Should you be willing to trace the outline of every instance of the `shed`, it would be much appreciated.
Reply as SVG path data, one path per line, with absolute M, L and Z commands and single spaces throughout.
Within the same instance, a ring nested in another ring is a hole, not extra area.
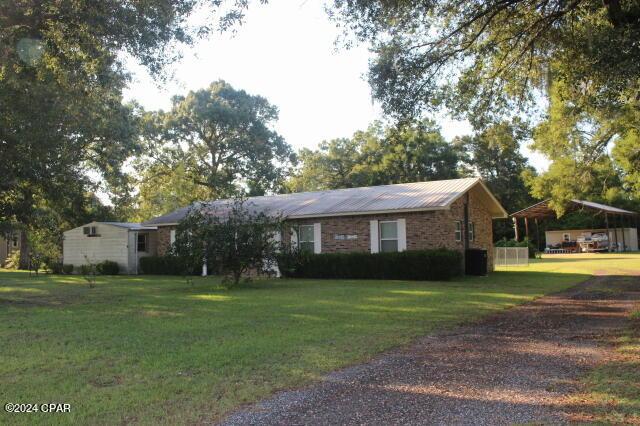
M 107 260 L 117 262 L 121 273 L 137 274 L 139 269 L 139 258 L 146 256 L 155 255 L 157 251 L 157 228 L 152 226 L 144 226 L 139 223 L 117 222 L 92 222 L 64 232 L 63 247 L 63 264 L 72 264 L 75 268 L 90 263 L 96 264 Z

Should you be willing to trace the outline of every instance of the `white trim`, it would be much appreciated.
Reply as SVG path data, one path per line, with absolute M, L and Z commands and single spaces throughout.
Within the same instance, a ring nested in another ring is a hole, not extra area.
M 294 247 L 298 247 L 298 237 L 297 233 L 298 231 L 293 226 L 291 229 L 291 246 Z
M 402 219 L 397 219 L 398 246 L 398 251 L 400 252 L 405 251 L 407 247 L 406 232 L 406 221 L 403 217 Z
M 175 243 L 176 237 L 176 231 L 177 230 L 174 229 L 170 230 L 170 245 L 173 245 Z
M 459 221 L 454 221 L 454 241 L 456 242 L 460 242 L 462 241 L 463 231 L 462 221 L 457 220 Z
M 378 220 L 371 220 L 370 223 L 370 252 L 373 253 L 378 253 L 379 251 L 379 239 Z
M 314 253 L 316 254 L 320 254 L 321 252 L 321 223 L 315 223 L 313 224 L 314 230 Z

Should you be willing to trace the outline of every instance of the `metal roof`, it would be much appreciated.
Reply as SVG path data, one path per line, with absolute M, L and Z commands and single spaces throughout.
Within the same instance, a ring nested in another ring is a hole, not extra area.
M 153 230 L 157 229 L 156 227 L 144 225 L 140 223 L 122 222 L 96 222 L 94 223 L 101 224 L 105 224 L 119 227 L 126 228 L 132 230 Z
M 573 211 L 584 208 L 615 215 L 637 215 L 638 213 L 595 202 L 574 199 L 569 201 L 569 211 Z M 519 217 L 536 218 L 553 217 L 557 216 L 555 212 L 549 205 L 550 200 L 548 199 L 511 214 L 510 216 L 518 218 Z
M 417 211 L 447 209 L 458 198 L 477 185 L 486 192 L 492 205 L 490 209 L 494 217 L 506 217 L 507 215 L 503 208 L 478 177 L 446 180 L 376 186 L 309 192 L 253 197 L 248 198 L 247 204 L 257 210 L 276 213 L 288 219 L 388 213 L 399 211 Z M 188 206 L 145 222 L 144 225 L 165 225 L 177 223 L 184 218 L 192 206 Z M 214 208 L 221 208 L 228 204 L 229 200 L 218 200 L 209 204 Z

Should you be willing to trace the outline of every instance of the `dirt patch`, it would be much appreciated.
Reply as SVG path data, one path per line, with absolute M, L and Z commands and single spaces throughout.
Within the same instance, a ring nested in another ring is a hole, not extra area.
M 477 424 L 564 423 L 570 420 L 570 413 L 579 411 L 581 407 L 567 404 L 566 396 L 578 388 L 578 378 L 613 353 L 611 342 L 614 336 L 628 325 L 627 315 L 640 298 L 640 277 L 598 276 L 562 293 L 543 297 L 534 302 L 491 316 L 480 322 L 444 333 L 424 337 L 410 347 L 386 354 L 369 363 L 348 368 L 328 375 L 320 383 L 300 390 L 281 392 L 272 398 L 233 414 L 221 423 L 231 425 L 365 424 Z

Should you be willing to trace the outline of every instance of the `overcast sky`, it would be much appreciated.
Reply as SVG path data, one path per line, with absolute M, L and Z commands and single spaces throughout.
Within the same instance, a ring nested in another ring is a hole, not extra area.
M 279 108 L 280 117 L 275 129 L 296 149 L 304 147 L 315 148 L 322 140 L 351 136 L 355 131 L 365 129 L 373 120 L 383 118 L 379 106 L 372 101 L 370 89 L 365 77 L 369 53 L 365 45 L 348 50 L 336 48 L 334 43 L 339 31 L 328 18 L 320 1 L 288 0 L 262 5 L 254 4 L 247 13 L 246 20 L 234 36 L 230 33 L 217 34 L 185 50 L 183 59 L 173 66 L 174 79 L 160 87 L 149 77 L 143 68 L 130 64 L 135 79 L 125 93 L 126 100 L 135 99 L 149 110 L 169 108 L 171 96 L 206 87 L 215 80 L 224 79 L 238 89 L 263 96 Z M 457 122 L 441 116 L 436 118 L 446 138 L 471 133 L 467 122 Z M 544 162 L 539 158 L 530 158 L 536 167 L 544 166 Z

